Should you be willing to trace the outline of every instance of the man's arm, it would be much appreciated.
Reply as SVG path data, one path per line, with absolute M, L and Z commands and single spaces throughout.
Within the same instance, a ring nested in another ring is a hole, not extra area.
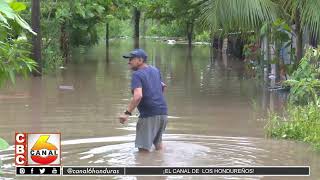
M 130 113 L 132 113 L 135 108 L 137 107 L 141 100 L 143 96 L 142 93 L 142 88 L 135 88 L 133 91 L 133 96 L 129 104 L 128 103 L 127 111 Z M 122 123 L 122 124 L 126 121 L 128 120 L 129 116 L 128 114 L 124 114 L 119 117 L 120 123 Z
M 127 112 L 128 110 L 131 114 L 136 107 L 137 107 L 141 100 L 143 96 L 142 93 L 142 88 L 135 88 L 134 91 L 133 96 L 129 104 L 128 105 Z

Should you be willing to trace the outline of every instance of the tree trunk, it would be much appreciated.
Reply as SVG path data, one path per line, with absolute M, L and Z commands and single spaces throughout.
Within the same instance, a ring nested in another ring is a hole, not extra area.
M 296 40 L 296 49 L 297 63 L 299 63 L 302 57 L 303 51 L 302 43 L 303 33 L 301 27 L 300 16 L 300 12 L 301 11 L 297 10 L 295 16 L 295 22 L 296 28 L 295 26 Z
M 106 22 L 106 62 L 109 63 L 109 22 Z
M 62 53 L 65 63 L 68 63 L 69 46 L 69 42 L 68 33 L 66 31 L 66 24 L 65 22 L 61 25 L 60 32 L 61 30 L 60 39 L 60 49 Z
M 275 87 L 276 83 L 277 75 L 276 65 L 277 64 L 274 63 L 270 64 L 271 73 L 269 74 L 272 76 L 269 76 L 270 80 L 270 85 L 271 87 Z M 268 45 L 271 46 L 270 49 L 270 57 L 272 61 L 275 57 L 276 59 L 276 48 L 275 43 L 273 43 Z
M 33 71 L 33 75 L 36 76 L 41 76 L 42 70 L 41 50 L 41 38 L 40 19 L 40 0 L 32 0 L 32 16 L 31 14 L 32 20 L 32 27 L 33 31 L 37 33 L 37 35 L 33 36 L 32 41 L 33 42 L 32 57 L 38 64 L 36 71 Z
M 211 44 L 210 53 L 210 57 L 211 63 L 213 61 L 214 57 L 214 46 L 215 40 L 214 35 L 215 34 L 211 33 Z
M 109 24 L 107 21 L 106 26 L 106 47 L 108 50 L 109 46 Z
M 267 77 L 269 74 L 270 71 L 271 73 L 271 66 L 269 65 L 271 60 L 269 59 L 271 59 L 270 48 L 270 39 L 271 41 L 270 37 L 271 38 L 270 36 L 271 32 L 270 28 L 268 28 L 266 36 L 266 61 L 265 61 L 267 68 Z
M 225 56 L 228 52 L 228 41 L 229 41 L 228 37 L 223 39 L 222 48 L 222 54 L 225 54 Z
M 223 44 L 223 39 L 220 34 L 218 37 L 218 50 L 222 50 Z
M 269 61 L 270 57 L 269 42 L 269 30 L 268 32 L 263 38 L 261 42 L 261 46 L 264 48 L 262 48 L 263 52 L 262 50 L 263 59 L 261 63 L 261 69 L 263 69 L 264 75 L 264 79 L 266 83 L 268 80 L 268 75 L 270 71 Z
M 141 13 L 140 10 L 138 10 L 135 6 L 134 11 L 134 48 L 139 48 L 139 29 L 140 17 Z
M 193 23 L 187 23 L 187 33 L 188 43 L 189 49 L 192 45 L 192 41 L 193 29 Z

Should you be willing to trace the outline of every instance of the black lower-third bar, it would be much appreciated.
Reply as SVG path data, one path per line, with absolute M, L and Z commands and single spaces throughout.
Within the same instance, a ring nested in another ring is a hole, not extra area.
M 216 175 L 232 175 L 230 176 L 239 175 L 250 175 L 273 176 L 310 176 L 310 167 L 127 167 L 125 169 L 126 175 L 205 175 L 209 176 Z
M 73 167 L 69 166 L 68 167 L 64 166 L 63 169 L 63 175 L 74 176 L 87 176 L 85 175 L 93 176 L 97 175 L 101 176 L 105 175 L 110 176 L 124 175 L 143 176 L 159 176 L 182 175 L 190 175 L 194 176 L 198 175 L 209 176 L 248 176 L 252 175 L 263 176 L 310 176 L 310 166 L 277 166 L 271 167 L 267 166 L 263 167 L 159 167 L 152 166 L 128 167 L 81 167 L 77 166 Z

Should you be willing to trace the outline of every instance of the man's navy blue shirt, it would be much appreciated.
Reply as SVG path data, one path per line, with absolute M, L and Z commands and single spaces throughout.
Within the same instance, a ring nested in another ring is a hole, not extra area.
M 136 71 L 134 71 L 132 75 L 131 86 L 132 91 L 136 88 L 142 88 L 142 92 L 143 96 L 137 108 L 139 109 L 140 115 L 139 117 L 143 118 L 158 115 L 167 115 L 167 106 L 162 90 L 162 86 L 161 81 L 162 83 L 161 75 L 160 71 L 156 68 L 152 66 L 149 65 L 149 66 L 139 69 Z

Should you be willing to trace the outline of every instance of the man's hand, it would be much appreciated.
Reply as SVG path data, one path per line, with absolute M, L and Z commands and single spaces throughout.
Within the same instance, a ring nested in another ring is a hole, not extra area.
M 161 82 L 162 88 L 162 92 L 164 92 L 167 87 L 167 85 L 165 83 Z
M 123 124 L 128 120 L 129 116 L 129 115 L 122 114 L 124 115 L 120 115 L 119 120 L 120 123 Z
M 142 89 L 140 86 L 139 88 L 135 88 L 133 91 L 133 97 L 130 102 L 125 113 L 122 115 L 120 115 L 119 120 L 121 124 L 124 124 L 128 119 L 130 114 L 131 117 L 131 112 L 133 112 L 133 110 L 137 107 L 141 100 L 143 95 L 142 93 Z

